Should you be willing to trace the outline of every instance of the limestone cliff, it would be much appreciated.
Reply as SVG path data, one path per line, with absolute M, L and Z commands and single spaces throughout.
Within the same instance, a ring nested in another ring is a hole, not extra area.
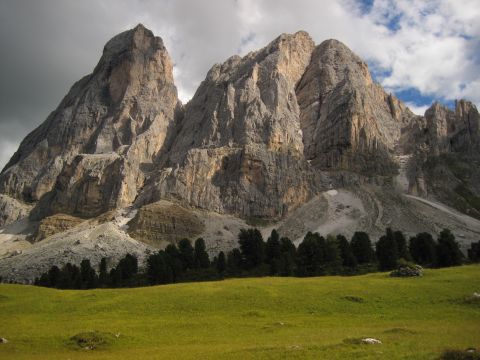
M 162 200 L 173 201 L 187 207 L 195 207 L 244 218 L 281 219 L 328 188 L 370 183 L 389 184 L 397 171 L 397 159 L 402 158 L 402 178 L 411 192 L 426 196 L 429 188 L 425 164 L 433 157 L 446 153 L 475 154 L 479 147 L 479 114 L 471 103 L 459 101 L 454 112 L 436 103 L 423 117 L 414 115 L 404 104 L 373 81 L 366 63 L 338 40 L 327 40 L 317 46 L 307 33 L 283 34 L 261 49 L 243 57 L 234 56 L 212 67 L 189 103 L 184 106 L 178 101 L 172 73 L 172 62 L 162 40 L 140 25 L 133 29 L 117 35 L 106 44 L 101 59 L 93 72 L 76 83 L 57 108 L 44 123 L 27 136 L 0 175 L 0 194 L 1 226 L 30 213 L 30 219 L 37 220 L 59 213 L 90 219 L 111 210 L 132 205 L 136 208 Z
M 44 123 L 27 136 L 0 175 L 0 192 L 27 202 L 36 202 L 45 198 L 40 216 L 58 212 L 66 212 L 84 216 L 95 216 L 109 209 L 123 206 L 132 202 L 143 183 L 146 171 L 150 169 L 153 160 L 162 147 L 168 127 L 173 120 L 178 103 L 176 89 L 173 82 L 172 63 L 161 39 L 153 36 L 152 32 L 139 25 L 133 29 L 117 35 L 106 44 L 102 57 L 93 72 L 76 83 L 57 108 Z
M 392 159 L 401 137 L 401 130 L 412 122 L 414 115 L 407 107 L 392 95 L 385 92 L 380 85 L 372 80 L 367 64 L 343 44 L 336 40 L 327 40 L 318 45 L 313 53 L 311 62 L 296 89 L 300 110 L 300 120 L 303 136 L 305 157 L 321 169 L 341 169 L 370 174 L 391 174 L 395 172 L 395 165 Z
M 279 218 L 306 201 L 319 190 L 319 174 L 315 174 L 303 156 L 302 133 L 299 120 L 300 111 L 296 97 L 295 88 L 310 61 L 314 45 L 312 39 L 304 31 L 291 35 L 283 34 L 261 50 L 249 54 L 242 58 L 235 55 L 222 64 L 213 66 L 192 99 L 185 107 L 184 117 L 177 123 L 167 154 L 160 165 L 161 169 L 150 185 L 143 190 L 139 203 L 149 202 L 163 198 L 174 198 L 191 205 L 223 213 L 230 213 L 245 217 Z
M 453 110 L 436 102 L 425 112 L 425 123 L 417 129 L 413 143 L 415 150 L 410 166 L 412 170 L 410 177 L 412 193 L 416 193 L 425 196 L 430 195 L 455 208 L 474 217 L 480 218 L 480 114 L 473 103 L 463 100 L 455 102 L 455 109 Z M 424 183 L 423 188 L 418 186 L 419 179 Z

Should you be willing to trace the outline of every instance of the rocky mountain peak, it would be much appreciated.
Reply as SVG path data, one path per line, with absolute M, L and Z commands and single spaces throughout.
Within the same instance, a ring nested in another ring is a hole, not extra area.
M 373 82 L 367 64 L 342 43 L 336 40 L 326 40 L 316 47 L 312 54 L 311 61 L 296 89 L 297 98 L 300 108 L 300 121 L 303 133 L 304 154 L 314 164 L 323 169 L 342 169 L 365 173 L 379 173 L 386 174 L 396 172 L 391 156 L 400 142 L 401 129 L 413 119 L 414 115 L 403 104 L 390 94 L 385 93 L 381 86 Z
M 12 208 L 18 200 L 33 203 L 32 217 L 38 218 L 61 212 L 82 217 L 94 217 L 106 211 L 133 204 L 138 206 L 162 199 L 174 200 L 185 205 L 246 217 L 281 218 L 336 181 L 334 173 L 340 170 L 363 176 L 394 176 L 397 171 L 396 156 L 413 153 L 417 142 L 429 143 L 434 152 L 440 153 L 447 147 L 458 149 L 478 143 L 479 134 L 478 113 L 471 103 L 459 101 L 454 112 L 435 103 L 424 117 L 415 116 L 404 104 L 373 81 L 366 63 L 343 43 L 333 39 L 325 40 L 317 46 L 306 31 L 280 35 L 263 48 L 241 57 L 236 55 L 212 67 L 192 98 L 185 106 L 180 104 L 174 83 L 172 61 L 161 39 L 141 24 L 132 29 L 121 33 L 107 42 L 100 60 L 93 73 L 78 81 L 47 120 L 27 137 L 0 176 L 0 188 L 6 208 Z
M 106 44 L 101 59 L 92 74 L 86 76 L 74 85 L 55 111 L 50 114 L 46 121 L 26 137 L 0 176 L 0 192 L 28 202 L 41 201 L 49 210 L 42 209 L 39 214 L 60 211 L 91 216 L 133 200 L 144 179 L 143 173 L 163 146 L 167 130 L 174 117 L 178 102 L 177 91 L 173 81 L 172 62 L 162 40 L 141 25 L 117 35 Z M 70 201 L 75 194 L 82 197 L 81 202 Z M 61 184 L 70 184 L 67 188 L 56 185 L 58 179 L 62 179 Z M 72 162 L 83 165 L 72 169 Z M 89 209 L 85 215 L 82 209 Z

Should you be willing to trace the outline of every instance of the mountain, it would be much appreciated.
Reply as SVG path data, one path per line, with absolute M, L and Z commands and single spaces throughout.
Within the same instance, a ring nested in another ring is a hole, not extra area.
M 173 79 L 172 62 L 161 39 L 153 36 L 152 32 L 139 25 L 132 30 L 117 35 L 106 44 L 101 58 L 93 73 L 76 82 L 58 107 L 40 126 L 27 136 L 0 175 L 0 192 L 23 202 L 36 204 L 36 217 L 41 218 L 48 214 L 63 212 L 86 217 L 96 216 L 108 210 L 128 205 L 135 199 L 138 189 L 142 187 L 146 171 L 152 164 L 155 156 L 162 148 L 168 128 L 173 123 L 175 111 L 180 105 Z
M 94 264 L 104 256 L 114 260 L 128 251 L 139 255 L 183 238 L 204 237 L 211 255 L 235 246 L 238 229 L 254 224 L 266 233 L 274 227 L 298 242 L 307 231 L 350 234 L 356 230 L 365 230 L 375 237 L 390 226 L 410 234 L 423 231 L 436 232 L 446 226 L 459 233 L 463 247 L 480 235 L 480 117 L 475 105 L 465 100 L 458 101 L 454 111 L 436 103 L 422 116 L 414 115 L 406 105 L 373 81 L 366 63 L 338 40 L 325 40 L 317 46 L 307 33 L 282 34 L 264 48 L 241 57 L 234 56 L 212 67 L 191 100 L 185 106 L 178 99 L 173 77 L 172 61 L 161 39 L 143 26 L 118 34 L 106 44 L 102 57 L 92 73 L 78 81 L 44 123 L 27 136 L 0 175 L 0 274 L 6 278 L 27 281 L 53 263 L 77 262 L 89 256 Z

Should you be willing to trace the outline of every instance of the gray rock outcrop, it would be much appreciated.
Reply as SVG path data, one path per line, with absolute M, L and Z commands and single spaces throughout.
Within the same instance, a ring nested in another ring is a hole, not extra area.
M 404 191 L 423 196 L 439 193 L 452 184 L 467 197 L 480 195 L 474 185 L 480 175 L 470 174 L 464 178 L 450 168 L 446 184 L 438 187 L 437 174 L 448 165 L 430 166 L 433 160 L 447 154 L 468 156 L 475 161 L 480 145 L 480 117 L 474 105 L 462 100 L 457 102 L 455 112 L 436 103 L 422 116 L 416 116 L 400 101 L 373 81 L 366 63 L 338 40 L 327 40 L 316 46 L 307 33 L 283 34 L 264 48 L 241 57 L 234 56 L 212 67 L 189 103 L 183 106 L 179 101 L 173 78 L 173 65 L 162 40 L 140 25 L 133 29 L 117 35 L 106 44 L 101 58 L 93 73 L 78 81 L 46 121 L 26 137 L 15 154 L 0 174 L 0 227 L 30 214 L 30 220 L 55 219 L 55 214 L 65 214 L 80 219 L 95 218 L 112 210 L 131 206 L 142 209 L 134 222 L 136 236 L 144 242 L 151 233 L 159 243 L 164 237 L 174 241 L 172 220 L 164 210 L 160 211 L 162 219 L 151 220 L 157 213 L 146 205 L 166 200 L 187 209 L 196 208 L 244 219 L 281 220 L 329 188 L 358 187 L 368 184 L 388 188 L 400 167 Z M 47 233 L 69 225 L 64 219 L 48 227 Z
M 396 169 L 392 156 L 400 142 L 402 129 L 409 125 L 415 117 L 407 107 L 392 95 L 385 92 L 380 85 L 372 80 L 367 64 L 343 44 L 336 40 L 327 40 L 318 45 L 313 53 L 311 62 L 296 89 L 300 110 L 300 121 L 302 127 L 305 157 L 321 169 L 340 169 L 369 174 L 393 174 Z
M 160 38 L 153 36 L 152 32 L 139 25 L 133 29 L 117 35 L 106 44 L 101 58 L 93 73 L 83 78 L 75 84 L 57 108 L 44 123 L 27 136 L 0 175 L 0 192 L 27 202 L 36 202 L 46 198 L 37 215 L 41 217 L 58 212 L 66 212 L 82 216 L 95 216 L 109 209 L 123 206 L 132 202 L 152 165 L 154 159 L 161 149 L 169 127 L 179 104 L 173 80 L 171 59 Z

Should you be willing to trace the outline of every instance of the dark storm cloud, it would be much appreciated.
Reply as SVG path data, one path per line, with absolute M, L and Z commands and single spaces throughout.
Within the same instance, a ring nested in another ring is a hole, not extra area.
M 82 76 L 91 72 L 98 58 L 105 41 L 115 33 L 124 29 L 128 22 L 122 11 L 114 11 L 102 6 L 92 6 L 95 2 L 73 1 L 6 1 L 0 1 L 0 46 L 1 52 L 0 81 L 0 168 L 4 165 L 25 135 L 39 125 L 57 105 L 73 83 Z

